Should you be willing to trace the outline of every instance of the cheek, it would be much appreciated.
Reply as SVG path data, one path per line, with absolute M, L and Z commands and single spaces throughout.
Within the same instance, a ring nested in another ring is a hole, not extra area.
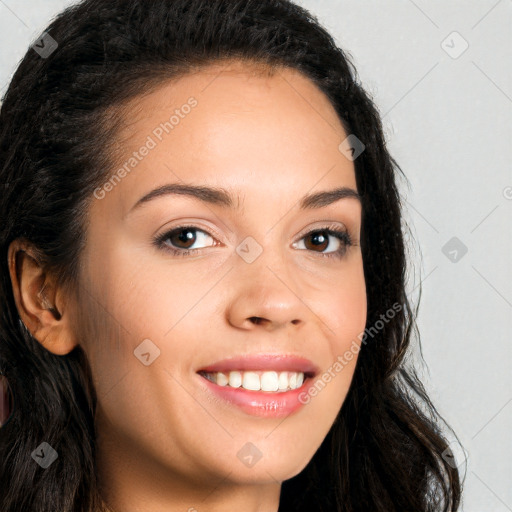
M 355 370 L 361 345 L 360 339 L 366 326 L 367 302 L 364 274 L 361 260 L 354 260 L 352 265 L 347 265 L 324 289 L 315 289 L 316 295 L 315 311 L 321 311 L 321 327 L 328 342 L 328 354 L 321 372 L 315 380 L 314 386 L 303 400 L 310 400 L 316 409 L 315 416 L 329 424 L 333 422 L 343 403 L 350 387 Z
M 190 337 L 190 330 L 200 325 L 200 319 L 213 313 L 206 308 L 211 307 L 210 301 L 200 301 L 207 291 L 204 279 L 196 274 L 192 275 L 174 270 L 171 276 L 168 266 L 160 265 L 134 251 L 128 255 L 121 249 L 111 256 L 105 255 L 104 264 L 98 267 L 98 272 L 90 274 L 94 277 L 88 284 L 89 291 L 82 297 L 81 319 L 79 323 L 81 335 L 87 345 L 87 350 L 94 378 L 99 394 L 108 392 L 129 373 L 128 379 L 132 379 L 147 368 L 142 361 L 143 354 L 150 353 L 150 368 L 163 366 L 177 370 L 187 366 L 196 351 L 190 344 L 176 343 L 179 339 Z M 172 359 L 167 349 L 172 344 Z
M 309 394 L 309 398 L 316 401 L 317 414 L 324 417 L 330 425 L 333 421 L 344 403 L 354 375 L 361 346 L 361 337 L 366 325 L 367 301 L 364 278 L 356 273 L 337 288 L 337 292 L 328 294 L 330 300 L 326 302 L 326 314 L 323 319 L 328 328 L 326 328 L 326 334 L 329 344 L 329 355 L 325 366 L 315 380 L 314 388 Z
M 362 265 L 360 265 L 345 274 L 342 279 L 335 282 L 326 291 L 322 310 L 326 312 L 324 320 L 329 329 L 327 330 L 332 350 L 337 356 L 341 351 L 345 352 L 355 339 L 359 344 L 359 336 L 364 332 L 367 314 L 367 300 L 364 276 Z

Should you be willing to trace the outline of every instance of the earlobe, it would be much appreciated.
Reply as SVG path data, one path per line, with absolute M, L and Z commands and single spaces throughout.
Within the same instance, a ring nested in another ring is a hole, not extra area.
M 37 253 L 29 243 L 18 238 L 9 245 L 8 254 L 8 263 L 14 298 L 20 319 L 33 337 L 52 353 L 62 355 L 69 353 L 76 345 L 69 321 L 69 315 L 65 314 L 63 306 L 56 303 L 61 294 L 38 260 Z

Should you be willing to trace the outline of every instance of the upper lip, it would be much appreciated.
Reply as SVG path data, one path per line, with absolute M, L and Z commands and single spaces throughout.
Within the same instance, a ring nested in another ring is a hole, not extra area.
M 207 373 L 226 372 L 234 371 L 238 370 L 243 371 L 282 371 L 301 372 L 314 377 L 318 372 L 318 368 L 314 363 L 307 359 L 299 356 L 283 354 L 265 354 L 259 353 L 252 355 L 243 355 L 220 360 L 210 365 L 200 368 L 197 373 L 203 372 Z

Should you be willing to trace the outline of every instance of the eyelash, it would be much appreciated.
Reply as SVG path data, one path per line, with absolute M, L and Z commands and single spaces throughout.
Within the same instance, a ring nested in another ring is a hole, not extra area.
M 335 237 L 341 242 L 341 246 L 338 250 L 327 253 L 318 252 L 318 256 L 329 258 L 336 258 L 341 259 L 345 254 L 348 247 L 355 245 L 348 231 L 340 228 L 335 225 L 327 225 L 327 226 L 316 228 L 304 234 L 299 241 L 315 233 L 324 233 Z M 210 233 L 196 226 L 190 225 L 186 225 L 176 227 L 154 238 L 153 243 L 157 248 L 171 252 L 172 256 L 184 257 L 202 250 L 203 249 L 174 249 L 164 242 L 174 234 L 189 230 L 194 231 L 199 231 L 204 233 L 212 238 L 214 238 Z

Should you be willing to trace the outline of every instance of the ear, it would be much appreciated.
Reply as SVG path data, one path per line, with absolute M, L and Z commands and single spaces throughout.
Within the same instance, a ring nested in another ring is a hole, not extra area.
M 70 312 L 72 305 L 69 300 L 65 300 L 63 291 L 58 289 L 51 277 L 47 275 L 37 258 L 37 253 L 28 241 L 22 239 L 15 239 L 8 247 L 8 266 L 13 289 L 13 294 L 20 318 L 32 335 L 36 339 L 48 350 L 54 354 L 61 355 L 69 353 L 77 344 L 72 329 Z

